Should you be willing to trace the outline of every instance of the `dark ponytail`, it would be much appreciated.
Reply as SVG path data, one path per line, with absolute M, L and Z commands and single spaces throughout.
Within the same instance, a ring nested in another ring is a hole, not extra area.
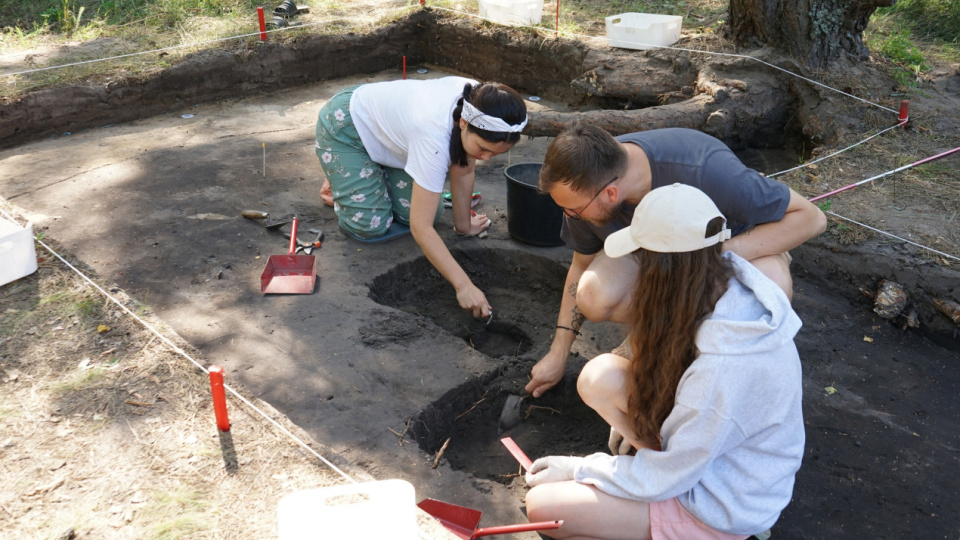
M 463 107 L 463 101 L 467 100 L 477 109 L 487 115 L 498 117 L 510 125 L 517 125 L 523 122 L 527 117 L 526 107 L 522 97 L 514 90 L 508 86 L 493 81 L 474 85 L 466 84 L 453 112 L 453 125 L 450 142 L 449 153 L 452 164 L 463 166 L 468 165 L 468 156 L 463 147 L 459 124 Z M 483 139 L 492 143 L 506 142 L 515 143 L 520 139 L 520 132 L 501 132 L 484 130 L 468 124 L 468 130 L 478 135 Z

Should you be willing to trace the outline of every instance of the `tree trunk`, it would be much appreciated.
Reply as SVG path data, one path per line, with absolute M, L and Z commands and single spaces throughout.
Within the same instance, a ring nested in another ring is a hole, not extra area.
M 866 58 L 868 52 L 863 42 L 863 31 L 866 27 L 872 14 L 878 7 L 891 6 L 897 0 L 730 0 L 729 30 L 734 40 L 742 44 L 752 44 L 758 41 L 800 60 L 810 68 L 821 68 L 846 55 L 856 58 Z

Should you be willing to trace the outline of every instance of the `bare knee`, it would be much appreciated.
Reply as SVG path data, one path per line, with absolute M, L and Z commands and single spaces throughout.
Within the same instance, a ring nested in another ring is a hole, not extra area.
M 577 306 L 580 312 L 589 320 L 595 322 L 600 322 L 609 320 L 620 299 L 612 297 L 607 287 L 603 285 L 596 275 L 589 273 L 585 273 L 578 284 L 577 291 Z
M 614 401 L 614 396 L 618 396 L 623 392 L 624 378 L 623 359 L 612 354 L 604 354 L 594 358 L 585 365 L 577 380 L 577 389 L 585 404 L 596 410 L 606 410 Z
M 551 486 L 548 484 L 542 484 L 532 488 L 527 494 L 525 500 L 528 520 L 532 522 L 548 521 L 552 520 L 551 514 L 552 506 L 549 502 L 551 498 L 549 492 Z

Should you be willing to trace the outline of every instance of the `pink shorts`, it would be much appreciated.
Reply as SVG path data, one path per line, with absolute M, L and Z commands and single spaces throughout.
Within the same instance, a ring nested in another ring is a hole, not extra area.
M 651 531 L 652 540 L 743 540 L 749 536 L 731 534 L 718 531 L 703 523 L 683 507 L 675 497 L 664 501 L 654 502 L 649 504 Z

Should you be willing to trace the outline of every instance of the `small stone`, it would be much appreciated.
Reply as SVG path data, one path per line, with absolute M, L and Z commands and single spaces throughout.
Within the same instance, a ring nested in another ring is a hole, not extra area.
M 890 280 L 882 280 L 879 285 L 875 300 L 874 312 L 884 319 L 890 319 L 900 314 L 906 306 L 908 298 L 906 293 L 901 285 Z

